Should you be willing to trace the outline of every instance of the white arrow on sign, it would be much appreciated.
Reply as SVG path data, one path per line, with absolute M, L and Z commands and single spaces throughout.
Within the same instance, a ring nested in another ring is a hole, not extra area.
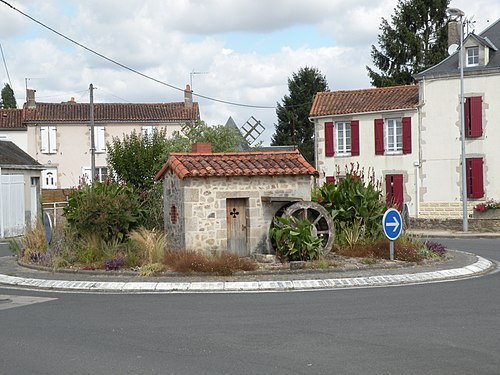
M 399 223 L 397 219 L 395 218 L 397 217 L 393 217 L 393 221 L 391 224 L 390 222 L 386 224 L 386 226 L 391 227 L 393 227 L 392 231 L 394 232 L 397 231 L 398 227 L 399 227 Z

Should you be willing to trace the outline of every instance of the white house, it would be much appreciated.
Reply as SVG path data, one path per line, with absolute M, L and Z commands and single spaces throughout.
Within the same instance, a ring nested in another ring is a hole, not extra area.
M 383 179 L 383 188 L 389 204 L 401 207 L 403 203 L 407 204 L 411 212 L 416 212 L 418 205 L 416 197 L 419 153 L 418 132 L 418 87 L 414 85 L 317 93 L 310 112 L 310 118 L 315 128 L 316 169 L 320 172 L 320 183 L 332 181 L 336 178 L 342 177 L 346 164 L 359 163 L 360 167 L 373 170 L 377 179 Z
M 17 146 L 27 153 L 28 146 L 27 129 L 25 124 L 23 124 L 22 117 L 23 110 L 19 109 L 0 109 L 0 140 L 6 140 L 11 141 Z
M 389 203 L 395 204 L 406 203 L 412 217 L 427 218 L 458 219 L 462 217 L 461 120 L 459 50 L 438 64 L 416 75 L 417 85 L 389 87 L 385 88 L 317 93 L 310 112 L 310 118 L 315 127 L 316 167 L 320 173 L 320 182 L 333 180 L 339 168 L 354 161 L 364 168 L 372 167 L 377 178 L 383 178 L 383 189 Z M 500 132 L 500 19 L 479 35 L 469 34 L 464 41 L 464 102 L 466 187 L 469 215 L 474 206 L 481 202 L 500 199 L 500 153 L 498 149 Z
M 91 154 L 90 123 L 90 103 L 78 103 L 73 100 L 61 103 L 36 103 L 34 90 L 28 90 L 28 99 L 22 110 L 23 114 L 22 123 L 27 129 L 27 152 L 36 160 L 45 166 L 42 176 L 42 189 L 70 188 L 78 185 L 81 177 L 90 178 Z M 184 126 L 199 120 L 199 108 L 197 103 L 193 103 L 191 89 L 187 86 L 183 102 L 147 104 L 125 103 L 94 103 L 94 133 L 96 172 L 94 177 L 102 181 L 108 176 L 107 163 L 106 143 L 114 137 L 122 138 L 124 134 L 129 134 L 133 131 L 147 133 L 157 129 L 165 129 L 168 137 L 175 131 L 181 131 Z
M 460 218 L 462 214 L 460 114 L 460 79 L 459 50 L 440 63 L 415 76 L 419 86 L 421 113 L 421 187 L 419 193 L 421 217 L 430 217 L 443 216 Z M 464 41 L 464 59 L 463 63 L 464 79 L 465 146 L 467 198 L 470 211 L 475 204 L 490 199 L 500 200 L 500 153 L 499 149 L 500 129 L 500 50 L 500 19 L 478 35 L 470 33 Z

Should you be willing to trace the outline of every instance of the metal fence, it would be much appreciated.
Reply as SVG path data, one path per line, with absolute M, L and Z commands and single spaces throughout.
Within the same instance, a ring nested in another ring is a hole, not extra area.
M 63 209 L 68 203 L 66 200 L 61 202 L 48 202 L 42 203 L 42 206 L 44 213 L 47 213 L 51 219 L 54 229 L 58 225 L 65 225 L 65 219 L 63 215 Z

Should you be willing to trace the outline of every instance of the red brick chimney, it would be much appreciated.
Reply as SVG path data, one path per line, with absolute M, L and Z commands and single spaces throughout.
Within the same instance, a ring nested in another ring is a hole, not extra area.
M 202 142 L 198 142 L 193 144 L 192 145 L 192 153 L 211 153 L 211 144 L 209 143 Z
M 190 86 L 191 85 L 186 85 L 186 88 L 184 92 L 184 100 L 185 108 L 192 108 L 193 104 L 192 93 Z

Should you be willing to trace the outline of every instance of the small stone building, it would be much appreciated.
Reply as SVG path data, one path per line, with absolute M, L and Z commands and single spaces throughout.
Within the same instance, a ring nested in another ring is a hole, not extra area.
M 289 205 L 298 201 L 310 201 L 311 190 L 318 172 L 296 151 L 241 152 L 229 153 L 212 153 L 210 144 L 200 143 L 193 145 L 193 153 L 172 153 L 166 163 L 156 176 L 157 181 L 163 178 L 165 227 L 168 238 L 168 249 L 203 251 L 209 253 L 216 253 L 228 251 L 244 256 L 256 253 L 267 253 L 271 252 L 268 234 L 273 218 Z

